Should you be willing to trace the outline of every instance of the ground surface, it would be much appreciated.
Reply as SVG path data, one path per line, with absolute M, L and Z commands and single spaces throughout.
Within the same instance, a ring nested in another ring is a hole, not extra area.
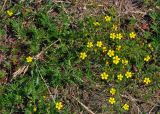
M 160 37 L 160 2 L 147 0 L 143 1 L 133 0 L 95 0 L 79 1 L 75 0 L 67 1 L 47 1 L 39 0 L 35 1 L 31 0 L 27 1 L 3 0 L 0 3 L 0 16 L 1 20 L 0 27 L 0 85 L 0 112 L 3 114 L 21 114 L 25 113 L 28 114 L 32 113 L 43 114 L 88 114 L 92 113 L 99 114 L 115 114 L 119 113 L 124 114 L 160 114 Z M 116 55 L 120 58 L 117 65 L 113 63 L 114 57 L 109 57 L 108 50 L 114 50 Z M 122 39 L 111 38 L 110 33 L 122 34 Z M 119 73 L 125 76 L 121 82 L 116 78 Z M 109 78 L 103 79 L 101 74 L 105 72 L 109 74 Z M 63 106 L 60 110 L 56 106 L 58 102 L 62 102 Z M 131 31 L 137 35 L 134 39 L 130 38 Z M 126 72 L 132 72 L 131 78 L 127 79 Z M 112 104 L 108 100 L 115 97 L 116 103 Z M 144 78 L 149 78 L 152 83 L 146 84 Z M 122 59 L 128 59 L 128 65 L 123 64 Z M 124 104 L 130 105 L 128 110 L 123 109 Z M 87 56 L 83 61 L 82 52 L 86 52 Z M 93 42 L 93 47 L 89 48 L 87 42 Z M 113 94 L 111 91 L 111 88 L 115 88 L 117 93 Z M 103 42 L 103 46 L 97 46 L 98 41 Z M 111 16 L 111 21 L 106 20 L 105 16 Z M 147 56 L 151 57 L 148 61 L 144 60 Z M 29 56 L 33 59 L 30 61 L 26 60 Z M 117 25 L 117 29 L 113 28 L 113 25 Z M 122 48 L 117 49 L 118 45 Z M 103 47 L 107 47 L 106 51 Z M 95 22 L 99 23 L 97 26 Z

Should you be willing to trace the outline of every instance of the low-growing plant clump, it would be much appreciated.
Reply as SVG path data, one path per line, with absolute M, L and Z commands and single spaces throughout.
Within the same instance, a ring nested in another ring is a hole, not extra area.
M 4 9 L 5 2 L 2 7 L 0 29 L 0 99 L 0 113 L 5 114 L 11 113 L 30 114 L 34 113 L 41 114 L 85 114 L 89 113 L 94 114 L 116 114 L 135 113 L 139 114 L 146 113 L 159 113 L 160 83 L 160 15 L 159 10 L 149 11 L 142 20 L 129 16 L 123 17 L 119 16 L 114 6 L 110 8 L 102 14 L 85 16 L 81 19 L 74 19 L 71 14 L 65 12 L 69 3 L 50 2 L 32 2 L 22 1 L 10 7 L 5 10 Z M 159 1 L 154 4 L 158 8 Z M 146 0 L 146 4 L 150 4 Z M 145 20 L 145 23 L 140 21 Z

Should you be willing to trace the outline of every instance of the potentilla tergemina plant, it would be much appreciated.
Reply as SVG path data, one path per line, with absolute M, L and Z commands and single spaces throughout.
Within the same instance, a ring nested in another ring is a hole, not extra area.
M 99 69 L 96 73 L 97 74 L 98 74 L 96 78 L 99 78 L 102 82 L 102 86 L 103 86 L 108 83 L 112 85 L 107 88 L 110 89 L 110 97 L 105 99 L 112 108 L 112 105 L 117 106 L 117 105 L 122 106 L 118 108 L 123 112 L 128 111 L 130 108 L 129 102 L 129 98 L 128 101 L 124 101 L 123 94 L 128 91 L 125 91 L 130 88 L 134 85 L 138 85 L 140 84 L 146 87 L 153 84 L 154 82 L 153 74 L 145 71 L 144 69 L 147 65 L 151 65 L 150 61 L 152 60 L 154 55 L 151 54 L 154 49 L 150 50 L 151 44 L 146 43 L 140 44 L 142 43 L 141 41 L 145 40 L 144 36 L 138 34 L 140 33 L 132 30 L 122 30 L 120 26 L 121 23 L 119 23 L 111 16 L 106 15 L 108 16 L 103 16 L 99 20 L 93 21 L 92 20 L 94 29 L 92 31 L 91 29 L 89 34 L 93 34 L 85 43 L 84 41 L 85 45 L 81 47 L 84 49 L 83 52 L 80 52 L 80 58 L 82 62 L 88 64 L 88 62 L 91 62 L 93 66 L 98 64 L 102 66 Z M 129 25 L 131 27 L 135 25 Z M 93 74 L 95 73 L 93 70 Z M 148 44 L 149 47 L 147 47 Z M 132 89 L 129 90 L 132 91 Z

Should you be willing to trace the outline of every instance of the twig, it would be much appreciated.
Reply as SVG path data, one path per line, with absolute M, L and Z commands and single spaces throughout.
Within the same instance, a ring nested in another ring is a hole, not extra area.
M 122 12 L 122 14 L 126 14 L 131 13 L 137 14 L 146 15 L 147 13 L 146 12 L 138 11 L 124 11 L 126 12 Z
M 18 70 L 13 73 L 13 78 L 12 77 L 11 82 L 14 77 L 15 78 L 20 75 L 23 74 L 23 75 L 27 72 L 29 65 L 23 65 L 23 66 L 18 69 Z M 60 39 L 56 40 L 56 41 L 52 43 L 47 47 L 39 53 L 34 57 L 35 60 L 39 60 L 40 56 L 47 50 L 52 46 L 58 42 L 59 41 L 61 40 Z
M 120 4 L 120 8 L 119 6 L 120 12 L 122 12 L 122 5 L 124 1 L 125 0 L 122 0 Z
M 70 3 L 72 2 L 66 1 L 52 1 L 55 3 Z
M 145 32 L 137 23 L 136 26 L 137 27 L 144 33 Z
M 59 38 L 58 40 L 52 43 L 39 53 L 35 56 L 35 59 L 38 60 L 40 56 L 52 46 L 61 40 Z
M 139 14 L 146 15 L 147 13 L 146 12 L 138 11 L 128 11 L 131 13 Z
M 148 114 L 151 114 L 154 109 L 158 106 L 160 106 L 160 105 L 155 104 L 151 109 Z
M 21 74 L 25 74 L 28 69 L 29 65 L 25 65 L 21 67 L 19 69 L 13 73 L 13 75 L 12 79 L 17 77 L 17 76 Z
M 138 102 L 143 102 L 141 100 L 133 98 L 134 97 L 130 97 L 126 95 L 121 95 L 123 98 L 130 99 L 133 101 Z
M 72 96 L 79 104 L 83 107 L 91 114 L 96 114 L 92 111 L 86 106 L 76 98 Z
M 1 11 L 3 10 L 6 4 L 7 0 L 5 0 L 3 5 Z
M 40 52 L 44 51 L 43 52 L 47 50 L 52 46 L 58 42 L 62 40 L 59 39 L 57 40 L 56 41 L 52 43 L 43 50 Z
M 41 74 L 39 70 L 38 71 L 38 72 L 40 76 L 46 87 L 50 96 L 55 103 L 55 101 L 56 97 L 53 96 L 51 90 L 49 88 L 49 86 L 48 86 L 46 81 Z M 36 63 L 36 65 L 38 69 L 38 65 Z

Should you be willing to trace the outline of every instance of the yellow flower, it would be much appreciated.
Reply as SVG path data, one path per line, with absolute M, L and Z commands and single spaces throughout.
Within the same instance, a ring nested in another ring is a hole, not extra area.
M 121 38 L 122 40 L 122 36 L 123 37 L 121 33 L 117 33 L 119 34 L 116 34 L 116 38 L 120 40 Z
M 95 25 L 93 26 L 100 26 L 100 24 L 101 23 L 97 22 L 92 23 Z
M 132 72 L 127 71 L 125 74 L 126 78 L 131 78 L 132 76 Z
M 113 57 L 113 63 L 117 65 L 119 63 L 120 59 L 118 56 L 114 56 L 116 57 Z
M 129 105 L 128 104 L 124 104 L 122 108 L 127 111 L 129 110 Z
M 35 105 L 33 108 L 34 113 L 35 112 L 37 111 L 37 107 Z
M 116 34 L 114 33 L 110 33 L 110 37 L 111 39 L 115 39 L 116 38 Z
M 135 32 L 131 32 L 129 35 L 131 39 L 132 37 L 132 39 L 136 37 L 136 33 Z
M 8 16 L 12 16 L 13 15 L 13 11 L 11 10 L 7 10 L 7 12 Z
M 85 52 L 81 52 L 80 55 L 80 57 L 83 61 L 87 56 L 87 54 Z
M 107 51 L 107 47 L 103 46 L 105 47 L 102 47 L 102 51 L 105 52 Z
M 117 76 L 118 80 L 122 81 L 123 77 L 123 76 L 124 75 L 120 74 L 118 75 Z
M 150 57 L 148 54 L 144 59 L 144 61 L 148 62 L 151 58 Z
M 146 84 L 152 83 L 151 82 L 150 78 L 144 78 L 144 81 L 142 81 Z
M 115 102 L 115 98 L 111 97 L 109 99 L 109 103 L 111 104 L 115 104 L 116 100 Z
M 115 48 L 117 49 L 115 50 L 120 51 L 122 46 L 120 46 L 120 45 Z
M 43 98 L 45 101 L 47 97 L 45 96 L 43 96 Z
M 103 72 L 102 74 L 101 72 L 101 79 L 103 80 L 107 80 L 108 78 L 108 74 L 105 73 L 107 72 Z
M 112 21 L 111 20 L 111 17 L 109 16 L 105 16 L 105 20 L 108 22 Z
M 153 48 L 151 44 L 149 42 L 148 47 L 149 49 L 153 50 Z
M 88 42 L 87 45 L 88 49 L 89 48 L 93 47 L 93 42 Z
M 114 25 L 112 26 L 112 30 L 118 31 L 116 30 L 118 29 L 117 25 Z
M 109 50 L 107 54 L 109 57 L 115 56 L 114 55 L 114 50 Z
M 106 65 L 109 65 L 109 63 L 107 59 L 106 61 Z
M 149 43 L 148 46 L 150 48 L 153 46 Z
M 27 62 L 30 63 L 34 60 L 33 59 L 31 56 L 28 56 L 26 59 Z
M 123 59 L 122 62 L 122 64 L 127 65 L 128 64 L 128 60 L 127 59 Z
M 62 102 L 56 102 L 56 108 L 57 110 L 61 110 L 63 107 L 63 106 Z
M 97 46 L 98 47 L 102 47 L 103 43 L 102 45 L 102 41 L 97 41 L 96 47 Z
M 116 90 L 115 88 L 111 88 L 110 91 L 110 92 L 113 96 L 114 94 L 115 96 Z

